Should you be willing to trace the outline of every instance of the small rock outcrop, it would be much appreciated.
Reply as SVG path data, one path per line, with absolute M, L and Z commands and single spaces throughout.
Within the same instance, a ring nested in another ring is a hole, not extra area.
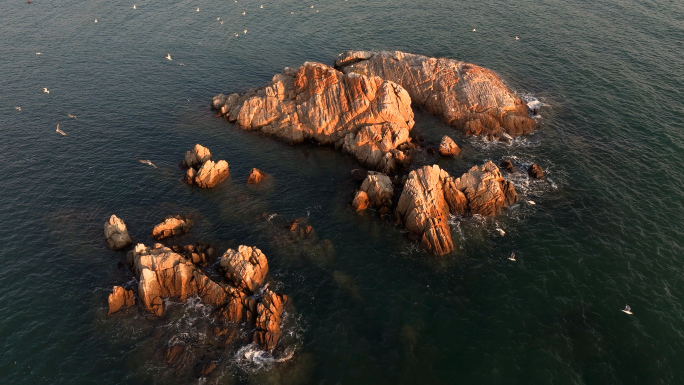
M 132 290 L 127 290 L 120 286 L 114 286 L 112 292 L 108 297 L 108 301 L 109 309 L 108 314 L 112 314 L 118 311 L 123 308 L 132 307 L 135 303 L 134 294 Z
M 221 95 L 214 97 L 212 107 L 229 120 L 235 122 L 238 127 L 248 130 L 258 130 L 265 134 L 293 143 L 300 143 L 306 140 L 313 140 L 322 144 L 333 145 L 352 155 L 365 166 L 388 173 L 400 165 L 408 165 L 414 148 L 410 142 L 409 133 L 414 124 L 410 95 L 398 84 L 373 76 L 364 76 L 354 73 L 344 74 L 324 64 L 307 62 L 298 68 L 285 68 L 282 73 L 275 75 L 270 83 L 264 87 L 241 94 Z
M 194 185 L 203 188 L 211 188 L 222 182 L 229 174 L 229 164 L 224 160 L 213 162 L 211 152 L 206 148 L 197 143 L 192 150 L 186 152 L 184 160 L 181 163 L 181 167 L 187 168 L 184 180 L 187 184 Z
M 352 203 L 356 211 L 364 210 L 361 208 L 364 201 L 366 207 L 382 208 L 385 207 L 391 208 L 392 204 L 392 198 L 394 194 L 394 189 L 391 179 L 384 173 L 369 171 L 354 199 L 356 203 Z
M 440 155 L 445 156 L 454 156 L 454 157 L 459 155 L 461 150 L 457 144 L 448 136 L 443 136 L 440 143 L 439 150 Z
M 229 249 L 222 256 L 220 262 L 220 269 L 226 278 L 233 283 L 236 287 L 247 290 L 251 293 L 255 292 L 263 283 L 268 272 L 268 263 L 266 258 L 259 248 L 240 245 L 237 250 Z
M 267 174 L 260 170 L 256 168 L 252 168 L 247 180 L 247 184 L 257 184 L 259 183 L 266 178 Z
M 528 116 L 528 108 L 526 103 L 507 88 L 494 72 L 476 65 L 446 58 L 434 58 L 396 51 L 391 52 L 347 51 L 339 55 L 334 66 L 345 73 L 357 73 L 369 76 L 378 76 L 383 79 L 397 83 L 407 90 L 412 101 L 430 113 L 441 117 L 444 122 L 461 130 L 467 135 L 485 135 L 498 140 L 504 133 L 515 136 L 531 133 L 537 126 L 536 121 Z
M 131 244 L 132 240 L 129 235 L 126 226 L 124 222 L 115 215 L 112 215 L 109 219 L 104 225 L 104 234 L 109 247 L 115 250 L 123 248 Z
M 423 247 L 438 255 L 449 253 L 454 248 L 448 223 L 448 214 L 493 216 L 501 212 L 503 208 L 517 202 L 518 198 L 512 182 L 505 180 L 496 166 L 491 162 L 487 162 L 482 166 L 475 166 L 458 178 L 454 178 L 436 165 L 423 167 L 409 174 L 397 206 L 396 213 L 407 229 L 420 240 Z
M 352 202 L 352 208 L 357 212 L 362 211 L 367 209 L 370 203 L 369 198 L 366 192 L 359 189 L 356 193 L 354 198 Z
M 154 226 L 152 233 L 152 237 L 158 240 L 181 235 L 186 233 L 190 228 L 193 224 L 192 220 L 186 217 L 176 215 L 167 217 L 164 221 Z
M 205 244 L 197 241 L 196 245 L 172 246 L 171 249 L 193 263 L 195 265 L 201 267 L 205 266 L 216 257 L 217 253 L 216 248 L 214 244 Z
M 261 300 L 257 305 L 256 310 L 256 330 L 253 335 L 253 341 L 266 350 L 274 349 L 281 335 L 281 330 L 282 316 L 284 309 L 284 305 L 287 300 L 287 296 L 266 289 Z
M 544 173 L 542 168 L 538 165 L 534 163 L 529 167 L 528 172 L 529 176 L 536 179 L 540 179 L 544 177 Z
M 214 306 L 222 306 L 228 302 L 229 297 L 224 288 L 212 280 L 190 262 L 167 247 L 157 244 L 152 247 L 147 247 L 143 244 L 137 244 L 134 249 L 128 253 L 128 261 L 138 282 L 138 295 L 145 309 L 159 316 L 164 312 L 164 298 L 172 298 L 184 302 L 191 296 L 198 295 L 204 303 Z

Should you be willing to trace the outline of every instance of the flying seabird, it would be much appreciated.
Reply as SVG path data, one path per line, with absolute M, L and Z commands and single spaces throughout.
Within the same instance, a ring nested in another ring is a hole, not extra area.
M 519 37 L 517 36 L 515 36 L 515 40 L 519 40 Z
M 147 164 L 154 167 L 154 168 L 158 168 L 149 160 L 139 160 L 140 163 Z
M 628 305 L 626 305 L 624 309 L 620 310 L 623 312 L 629 315 L 632 315 L 633 314 L 631 310 L 631 307 Z
M 59 122 L 56 127 L 56 132 L 57 132 L 62 135 L 65 136 L 66 136 L 68 135 L 59 128 L 60 127 Z
M 217 21 L 220 20 L 220 17 L 217 17 Z
M 197 7 L 196 12 L 199 12 L 201 10 L 198 8 Z
M 136 5 L 133 5 L 133 9 L 137 9 Z
M 263 5 L 261 5 L 260 8 L 263 9 Z
M 77 116 L 73 115 L 69 113 L 67 113 L 67 116 L 70 118 L 77 119 Z
M 515 254 L 516 253 L 512 252 L 509 258 L 507 259 L 511 261 L 516 261 L 515 256 Z
M 171 55 L 169 54 L 167 54 L 166 59 L 171 60 L 172 60 Z
M 36 52 L 36 55 L 42 55 L 42 53 L 40 52 Z
M 21 112 L 22 109 L 20 108 L 22 107 L 16 106 L 15 109 L 16 111 Z
M 220 21 L 221 26 L 224 22 L 225 21 Z
M 245 15 L 247 13 L 243 11 L 242 15 Z
M 476 29 L 473 29 L 472 32 L 476 32 Z
M 247 29 L 245 29 L 244 32 L 245 35 L 247 33 Z
M 43 92 L 49 94 L 49 90 L 47 88 L 43 88 Z
M 95 18 L 94 23 L 97 23 L 99 21 L 96 19 Z
M 505 231 L 504 230 L 500 228 L 496 228 L 496 229 L 502 237 L 505 235 Z
M 535 201 L 529 200 L 526 202 L 531 205 L 535 205 L 537 203 L 533 202 Z

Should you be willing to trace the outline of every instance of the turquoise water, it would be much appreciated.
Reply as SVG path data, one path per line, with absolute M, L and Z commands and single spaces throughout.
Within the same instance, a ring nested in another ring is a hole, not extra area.
M 223 351 L 220 365 L 206 383 L 363 383 L 592 384 L 681 383 L 684 378 L 684 273 L 681 258 L 684 253 L 684 3 L 676 1 L 436 1 L 205 1 L 49 1 L 4 2 L 0 16 L 0 181 L 3 254 L 0 260 L 0 383 L 52 384 L 193 383 L 196 377 L 177 374 L 163 362 L 165 346 L 172 338 L 203 344 L 203 308 L 196 304 L 172 305 L 167 315 L 159 320 L 135 309 L 108 317 L 106 297 L 112 286 L 131 282 L 131 273 L 117 266 L 126 256 L 106 248 L 101 227 L 112 212 L 125 220 L 135 241 L 151 243 L 150 228 L 168 214 L 191 214 L 198 224 L 182 242 L 216 242 L 221 251 L 241 244 L 256 245 L 267 255 L 275 287 L 293 298 L 284 343 L 296 353 L 285 362 L 252 361 L 236 350 Z M 285 66 L 296 66 L 308 60 L 329 63 L 345 49 L 389 49 L 464 60 L 493 69 L 516 92 L 540 104 L 540 130 L 507 146 L 464 137 L 418 110 L 415 129 L 433 146 L 448 132 L 464 150 L 457 160 L 445 160 L 420 152 L 414 166 L 436 162 L 455 175 L 487 160 L 513 159 L 520 167 L 537 161 L 547 172 L 547 181 L 531 181 L 522 173 L 511 175 L 523 202 L 495 219 L 454 218 L 452 229 L 458 250 L 440 259 L 426 254 L 398 228 L 372 214 L 356 216 L 347 207 L 356 186 L 348 172 L 359 165 L 334 149 L 312 145 L 293 146 L 238 130 L 208 109 L 212 96 L 262 85 Z M 216 158 L 228 160 L 232 177 L 214 190 L 202 191 L 183 185 L 178 162 L 196 142 L 209 147 Z M 335 252 L 322 253 L 318 243 L 281 244 L 282 225 L 295 217 L 308 217 L 320 240 L 329 239 Z M 272 182 L 255 188 L 244 183 L 252 166 L 272 174 Z M 278 214 L 269 222 L 259 219 L 263 213 Z M 149 158 L 158 169 L 137 162 Z M 627 303 L 635 315 L 619 312 Z M 54 133 L 57 122 L 67 137 Z M 517 264 L 505 259 L 515 251 Z

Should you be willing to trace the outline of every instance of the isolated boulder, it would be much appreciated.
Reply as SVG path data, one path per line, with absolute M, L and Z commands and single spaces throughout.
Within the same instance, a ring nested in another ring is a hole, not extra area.
M 263 179 L 265 179 L 267 174 L 256 168 L 252 168 L 252 169 L 249 176 L 248 175 L 247 183 L 250 184 L 256 184 L 260 183 Z
M 234 286 L 247 290 L 253 293 L 262 285 L 268 272 L 268 263 L 266 258 L 259 248 L 240 245 L 237 250 L 229 249 L 222 256 L 220 262 L 220 268 L 227 280 L 233 283 Z
M 440 143 L 439 150 L 440 155 L 445 156 L 458 156 L 461 150 L 455 142 L 448 136 L 443 136 L 443 137 Z
M 154 226 L 152 233 L 152 237 L 159 240 L 184 234 L 187 232 L 194 223 L 189 218 L 177 215 L 167 217 L 164 221 Z
M 105 237 L 109 247 L 114 250 L 123 248 L 127 246 L 133 242 L 129 235 L 126 226 L 124 222 L 115 215 L 111 215 L 108 221 L 104 225 L 104 231 Z
M 354 73 L 344 74 L 324 64 L 307 62 L 298 68 L 286 68 L 264 87 L 241 94 L 221 95 L 214 97 L 212 107 L 229 120 L 235 122 L 238 127 L 248 130 L 256 130 L 292 143 L 300 143 L 306 140 L 313 140 L 322 144 L 333 145 L 352 155 L 365 166 L 385 172 L 390 172 L 400 165 L 407 165 L 411 157 L 413 146 L 410 142 L 409 133 L 414 123 L 409 94 L 400 85 L 374 76 L 364 76 Z
M 112 314 L 123 308 L 132 307 L 135 303 L 134 294 L 132 290 L 127 290 L 120 286 L 114 286 L 112 292 L 108 297 L 108 301 L 109 309 L 108 314 Z
M 529 176 L 536 179 L 540 179 L 544 177 L 544 173 L 542 168 L 538 165 L 534 163 L 529 167 L 528 172 Z
M 348 74 L 355 73 L 371 76 L 378 76 L 383 79 L 397 83 L 407 90 L 413 102 L 430 113 L 439 116 L 444 122 L 461 130 L 467 135 L 485 135 L 499 140 L 503 133 L 514 136 L 530 133 L 537 127 L 536 121 L 528 116 L 528 108 L 526 103 L 505 86 L 494 72 L 476 65 L 446 58 L 434 58 L 397 51 L 347 51 L 340 54 L 335 63 L 335 67 Z

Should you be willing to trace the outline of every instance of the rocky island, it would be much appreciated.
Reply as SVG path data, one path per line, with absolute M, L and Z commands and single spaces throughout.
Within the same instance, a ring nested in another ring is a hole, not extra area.
M 335 67 L 346 74 L 354 73 L 369 76 L 375 76 L 401 85 L 410 95 L 412 102 L 434 115 L 440 116 L 444 123 L 459 128 L 465 135 L 485 135 L 492 139 L 500 139 L 506 135 L 515 136 L 531 133 L 537 126 L 536 121 L 528 116 L 528 109 L 526 103 L 506 87 L 496 74 L 492 71 L 473 64 L 446 58 L 434 58 L 397 51 L 347 51 L 340 54 L 335 62 Z

